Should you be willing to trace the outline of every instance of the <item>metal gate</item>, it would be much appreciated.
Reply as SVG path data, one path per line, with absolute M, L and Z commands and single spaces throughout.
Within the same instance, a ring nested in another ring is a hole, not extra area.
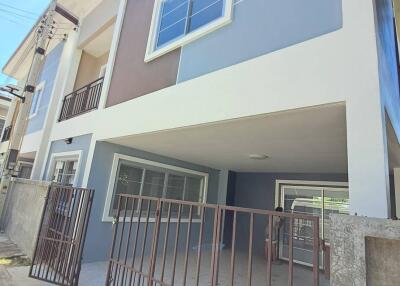
M 93 190 L 69 187 L 65 186 L 53 185 L 48 192 L 43 212 L 32 263 L 30 268 L 29 277 L 40 280 L 59 285 L 71 286 L 78 285 L 82 253 L 89 219 L 94 192 Z
M 319 217 L 254 209 L 189 202 L 167 199 L 161 199 L 132 195 L 119 195 L 114 215 L 112 244 L 106 281 L 106 285 L 153 286 L 198 285 L 272 285 L 272 271 L 273 251 L 266 251 L 265 258 L 260 264 L 259 253 L 257 259 L 255 253 L 260 247 L 260 238 L 266 249 L 273 249 L 278 240 L 275 226 L 277 222 L 286 226 L 283 231 L 288 246 L 287 250 L 289 259 L 285 276 L 287 285 L 293 286 L 294 237 L 301 235 L 294 229 L 299 220 L 308 221 L 312 232 L 311 240 L 303 242 L 310 246 L 313 264 L 310 268 L 307 285 L 319 286 Z M 260 234 L 260 226 L 268 232 L 266 238 L 264 233 Z

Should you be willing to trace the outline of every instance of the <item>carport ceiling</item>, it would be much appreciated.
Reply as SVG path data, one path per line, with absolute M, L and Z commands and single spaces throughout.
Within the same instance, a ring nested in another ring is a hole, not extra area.
M 336 104 L 276 113 L 210 125 L 205 125 L 113 139 L 107 141 L 193 163 L 220 169 L 226 169 L 247 172 L 343 173 L 347 173 L 346 127 L 345 104 Z M 249 159 L 249 154 L 267 154 L 269 158 L 262 160 Z

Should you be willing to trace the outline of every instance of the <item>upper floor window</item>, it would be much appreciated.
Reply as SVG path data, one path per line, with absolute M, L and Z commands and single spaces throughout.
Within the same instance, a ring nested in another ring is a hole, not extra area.
M 35 92 L 33 96 L 32 101 L 30 112 L 30 117 L 34 117 L 37 113 L 38 112 L 41 99 L 44 89 L 44 82 L 42 82 L 36 87 Z
M 149 61 L 176 48 L 184 45 L 206 34 L 227 24 L 231 21 L 233 4 L 232 0 L 156 0 L 154 8 L 149 40 L 148 42 L 145 61 Z

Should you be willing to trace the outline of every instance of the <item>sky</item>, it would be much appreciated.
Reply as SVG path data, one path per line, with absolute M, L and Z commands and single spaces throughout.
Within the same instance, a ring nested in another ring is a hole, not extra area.
M 0 33 L 1 37 L 0 44 L 0 68 L 2 69 L 10 57 L 25 37 L 35 23 L 37 19 L 47 7 L 51 0 L 0 0 Z M 0 75 L 0 86 L 14 81 L 2 73 Z

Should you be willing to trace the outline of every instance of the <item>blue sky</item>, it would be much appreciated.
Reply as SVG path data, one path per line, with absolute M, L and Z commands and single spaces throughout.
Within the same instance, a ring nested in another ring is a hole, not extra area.
M 49 0 L 0 0 L 0 33 L 2 40 L 0 43 L 0 67 L 2 68 L 9 58 L 25 37 L 38 18 L 51 1 Z M 0 85 L 13 81 L 7 77 L 7 76 L 1 73 L 0 76 Z

